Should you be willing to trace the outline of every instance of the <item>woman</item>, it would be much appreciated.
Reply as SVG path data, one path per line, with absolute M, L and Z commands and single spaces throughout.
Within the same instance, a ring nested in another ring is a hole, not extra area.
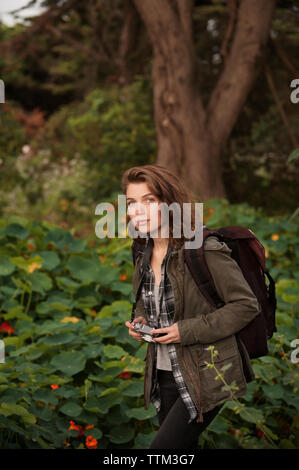
M 197 449 L 198 437 L 218 413 L 224 400 L 232 398 L 231 391 L 223 388 L 223 384 L 235 384 L 234 397 L 241 397 L 246 391 L 246 382 L 255 378 L 246 349 L 240 340 L 239 347 L 235 335 L 259 313 L 258 302 L 238 265 L 230 256 L 231 251 L 225 243 L 212 236 L 207 239 L 204 245 L 206 260 L 217 291 L 226 304 L 215 310 L 205 299 L 196 285 L 183 258 L 184 242 L 189 239 L 184 236 L 174 237 L 174 220 L 171 210 L 169 214 L 169 232 L 159 203 L 164 202 L 169 206 L 175 202 L 183 209 L 183 202 L 193 202 L 178 178 L 160 165 L 147 165 L 128 169 L 122 177 L 122 188 L 127 200 L 128 220 L 136 226 L 138 243 L 145 246 L 136 261 L 133 279 L 134 296 L 141 285 L 141 297 L 136 301 L 136 315 L 133 323 L 126 322 L 130 335 L 142 343 L 142 336 L 134 330 L 134 321 L 148 324 L 155 335 L 153 342 L 148 343 L 144 381 L 144 397 L 146 410 L 151 400 L 157 410 L 160 427 L 150 449 Z M 210 346 L 214 346 L 217 354 L 212 361 Z M 193 210 L 191 221 L 192 230 L 196 228 Z M 223 374 L 223 380 L 214 380 L 219 371 Z M 207 367 L 207 363 L 214 363 L 214 367 Z

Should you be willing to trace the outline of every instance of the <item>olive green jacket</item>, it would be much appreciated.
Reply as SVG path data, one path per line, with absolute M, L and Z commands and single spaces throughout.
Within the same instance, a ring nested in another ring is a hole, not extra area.
M 189 391 L 191 397 L 199 411 L 198 421 L 202 421 L 202 414 L 210 410 L 221 402 L 232 399 L 231 391 L 223 388 L 225 384 L 221 378 L 215 379 L 218 372 L 222 373 L 226 383 L 239 387 L 233 392 L 235 397 L 240 397 L 246 393 L 246 383 L 255 378 L 247 351 L 241 340 L 239 350 L 235 334 L 249 323 L 259 312 L 259 304 L 236 261 L 230 257 L 231 250 L 224 242 L 220 242 L 215 236 L 209 236 L 204 244 L 206 262 L 211 273 L 218 293 L 225 303 L 223 307 L 216 309 L 206 300 L 193 279 L 188 267 L 184 262 L 183 253 L 184 247 L 171 251 L 166 266 L 167 275 L 172 285 L 174 296 L 174 323 L 178 324 L 181 342 L 174 343 L 181 372 Z M 154 343 L 149 343 L 145 359 L 146 363 L 144 379 L 144 406 L 147 410 L 150 403 L 155 347 Z M 137 257 L 133 277 L 133 290 L 135 297 L 141 280 L 140 264 L 144 255 Z M 148 320 L 141 295 L 136 304 L 135 317 L 142 316 Z M 206 365 L 212 362 L 209 346 L 214 346 L 218 353 L 214 358 L 214 365 L 218 371 Z M 224 366 L 228 367 L 221 371 Z

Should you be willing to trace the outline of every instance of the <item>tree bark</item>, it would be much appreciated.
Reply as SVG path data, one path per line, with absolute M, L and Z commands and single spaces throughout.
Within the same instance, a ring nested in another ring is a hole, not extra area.
M 157 133 L 158 147 L 157 163 L 169 168 L 184 180 L 188 188 L 202 201 L 215 197 L 227 197 L 222 178 L 221 154 L 224 147 L 257 75 L 259 62 L 266 44 L 271 23 L 275 0 L 241 0 L 237 13 L 236 26 L 231 48 L 226 54 L 225 66 L 211 95 L 208 107 L 204 109 L 200 94 L 200 78 L 197 73 L 195 52 L 192 34 L 192 18 L 193 0 L 132 0 L 146 26 L 153 50 L 153 63 L 152 70 L 154 97 L 155 123 Z
M 137 39 L 137 32 L 140 19 L 135 7 L 131 0 L 124 0 L 124 21 L 119 43 L 118 56 L 116 60 L 119 70 L 118 74 L 120 75 L 119 82 L 125 86 L 131 83 L 133 79 L 133 74 L 131 68 L 127 64 L 127 57 L 130 52 L 135 46 Z

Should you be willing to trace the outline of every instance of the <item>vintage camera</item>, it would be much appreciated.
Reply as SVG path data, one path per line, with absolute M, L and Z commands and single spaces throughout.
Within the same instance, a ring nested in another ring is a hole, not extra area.
M 165 333 L 160 333 L 152 334 L 151 331 L 154 328 L 142 323 L 135 322 L 137 323 L 133 323 L 134 327 L 134 331 L 141 334 L 142 335 L 142 339 L 147 342 L 155 342 L 153 339 L 153 337 L 157 337 L 164 336 L 167 334 Z

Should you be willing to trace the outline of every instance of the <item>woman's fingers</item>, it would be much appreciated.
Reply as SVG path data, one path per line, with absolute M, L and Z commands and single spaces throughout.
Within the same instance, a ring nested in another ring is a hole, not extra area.
M 134 331 L 134 326 L 128 321 L 124 324 L 129 328 L 129 333 L 131 336 L 139 341 L 143 340 L 142 339 L 141 334 Z
M 164 344 L 171 343 L 176 343 L 181 342 L 180 336 L 177 324 L 177 322 L 169 327 L 162 328 L 158 329 L 153 329 L 152 332 L 153 334 L 166 333 L 166 334 L 160 337 L 155 337 L 154 335 L 154 340 L 157 342 Z

